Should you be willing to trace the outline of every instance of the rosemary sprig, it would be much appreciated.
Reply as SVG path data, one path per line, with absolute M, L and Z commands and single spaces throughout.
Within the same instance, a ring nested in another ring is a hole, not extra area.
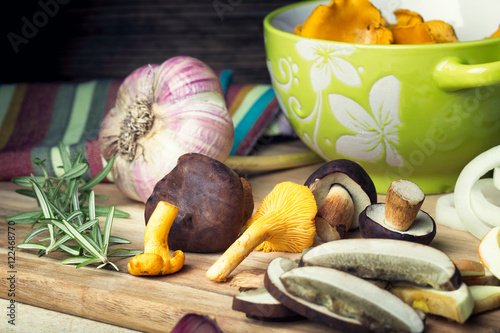
M 40 167 L 43 176 L 18 177 L 11 180 L 16 184 L 25 188 L 15 190 L 20 194 L 37 199 L 40 209 L 22 213 L 7 217 L 6 222 L 12 221 L 18 224 L 32 224 L 32 230 L 17 247 L 21 248 L 38 250 L 40 256 L 56 251 L 64 251 L 72 257 L 62 260 L 62 264 L 75 264 L 77 268 L 94 263 L 98 263 L 97 269 L 109 264 L 117 270 L 117 265 L 109 261 L 108 257 L 123 257 L 134 256 L 143 251 L 127 249 L 117 249 L 109 250 L 110 245 L 121 244 L 130 244 L 127 239 L 110 235 L 114 217 L 129 217 L 128 213 L 118 210 L 113 207 L 103 207 L 94 205 L 96 196 L 92 188 L 103 180 L 111 169 L 114 158 L 110 160 L 104 169 L 95 177 L 87 182 L 82 179 L 89 166 L 81 151 L 72 161 L 65 146 L 60 143 L 58 147 L 63 164 L 63 175 L 56 177 L 49 177 L 45 164 L 45 160 L 34 159 L 34 163 Z M 106 216 L 106 220 L 102 231 L 98 221 L 99 216 Z M 45 238 L 38 239 L 43 235 L 49 233 Z

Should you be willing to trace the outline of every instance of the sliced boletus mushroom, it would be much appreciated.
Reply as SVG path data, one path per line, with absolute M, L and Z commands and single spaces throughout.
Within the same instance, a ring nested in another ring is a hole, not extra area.
M 324 243 L 312 249 L 303 255 L 300 262 L 300 266 L 321 266 L 339 269 L 360 277 L 368 279 L 379 279 L 389 281 L 404 281 L 423 286 L 429 286 L 441 290 L 454 290 L 460 287 L 462 281 L 460 273 L 452 261 L 445 253 L 427 245 L 404 241 L 389 239 L 344 239 L 333 242 Z
M 383 238 L 400 240 L 414 242 L 427 245 L 433 240 L 436 234 L 436 224 L 430 215 L 423 211 L 419 211 L 411 227 L 407 230 L 403 231 L 392 228 L 385 223 L 384 215 L 385 213 L 386 204 L 381 203 L 368 206 L 360 215 L 359 220 L 359 227 L 362 237 L 367 238 Z
M 283 271 L 280 257 L 270 262 L 266 277 L 266 287 L 272 295 L 276 295 L 284 305 L 310 319 L 342 331 L 351 332 L 377 331 L 384 332 L 423 332 L 424 324 L 420 315 L 413 309 L 391 293 L 369 282 L 338 270 L 321 267 L 299 267 Z
M 364 328 L 359 320 L 352 318 L 341 316 L 328 310 L 327 308 L 310 302 L 287 291 L 280 278 L 286 272 L 297 267 L 297 263 L 287 258 L 279 257 L 274 259 L 269 263 L 264 280 L 264 286 L 273 297 L 286 307 L 312 320 L 328 326 L 333 325 L 340 331 L 365 332 L 369 332 L 368 328 Z
M 250 290 L 239 293 L 233 297 L 232 310 L 239 311 L 245 313 L 247 317 L 266 321 L 283 320 L 289 320 L 301 318 L 301 316 L 288 308 L 275 299 L 267 290 L 264 286 L 262 286 L 254 290 Z
M 385 203 L 379 203 L 368 206 L 359 216 L 359 227 L 362 237 L 367 238 L 387 238 L 415 242 L 427 245 L 433 240 L 436 234 L 436 225 L 432 217 L 428 214 L 420 209 L 425 197 L 423 191 L 413 182 L 406 180 L 398 180 L 391 183 L 387 194 Z
M 460 272 L 462 276 L 462 277 L 469 276 L 484 276 L 486 271 L 485 267 L 483 265 L 480 261 L 473 260 L 460 258 L 452 258 L 452 260 L 457 268 Z
M 389 291 L 397 296 L 409 305 L 425 313 L 444 317 L 462 324 L 469 318 L 473 311 L 474 305 L 474 300 L 466 284 L 463 283 L 458 289 L 451 291 L 442 291 L 427 287 L 421 287 L 406 283 L 395 283 L 390 287 Z
M 460 259 L 454 258 L 456 259 L 452 259 L 457 268 L 460 272 L 462 279 L 464 283 L 470 286 L 481 285 L 500 286 L 500 280 L 493 275 L 488 269 L 486 269 L 480 261 L 465 259 L 460 258 Z
M 345 233 L 349 230 L 357 228 L 359 224 L 358 219 L 360 213 L 369 205 L 377 202 L 377 195 L 374 183 L 366 172 L 358 163 L 345 159 L 340 159 L 327 162 L 309 176 L 305 183 L 312 191 L 316 200 L 318 208 L 316 219 L 317 234 L 324 241 L 329 241 L 343 238 Z
M 469 289 L 474 300 L 474 308 L 473 313 L 475 314 L 484 312 L 500 308 L 500 286 L 478 285 L 474 286 L 470 286 Z
M 496 286 L 500 286 L 500 280 L 492 274 L 489 270 L 485 270 L 485 274 L 483 275 L 476 275 L 478 276 L 470 275 L 462 276 L 462 278 L 463 282 L 469 286 L 479 286 L 483 285 Z
M 500 286 L 500 280 L 489 271 L 490 270 L 485 269 L 485 271 L 484 275 L 475 275 L 477 276 L 471 275 L 462 275 L 462 279 L 467 285 L 472 286 L 477 285 L 481 285 Z
M 235 172 L 224 164 L 203 154 L 189 153 L 180 157 L 175 168 L 156 184 L 152 194 L 145 204 L 145 220 L 147 221 L 159 201 L 166 201 L 178 207 L 179 212 L 172 225 L 168 239 L 169 246 L 186 252 L 196 252 L 205 253 L 222 251 L 228 248 L 237 238 L 247 219 L 253 210 L 253 200 L 249 199 L 251 195 L 251 188 L 247 182 L 242 180 Z

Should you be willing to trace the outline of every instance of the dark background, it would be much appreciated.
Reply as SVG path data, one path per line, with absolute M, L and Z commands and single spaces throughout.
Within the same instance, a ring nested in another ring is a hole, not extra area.
M 180 1 L 160 0 L 10 0 L 5 1 L 1 13 L 2 40 L 1 44 L 2 66 L 0 82 L 75 81 L 104 78 L 123 78 L 135 69 L 148 63 L 160 63 L 173 56 L 186 55 L 195 57 L 205 62 L 214 69 L 233 69 L 235 83 L 269 83 L 269 77 L 266 69 L 262 22 L 266 14 L 293 1 L 277 0 L 195 0 Z

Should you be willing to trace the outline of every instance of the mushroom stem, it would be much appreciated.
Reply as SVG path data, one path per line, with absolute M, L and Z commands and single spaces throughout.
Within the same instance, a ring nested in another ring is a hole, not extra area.
M 270 215 L 264 215 L 257 220 L 251 225 L 245 231 L 223 254 L 209 269 L 206 273 L 206 277 L 212 280 L 221 282 L 226 281 L 227 278 L 238 265 L 261 243 L 269 239 L 271 235 L 267 229 L 261 227 L 263 221 L 270 219 Z
M 418 185 L 408 180 L 401 179 L 392 182 L 387 192 L 385 208 L 385 223 L 395 229 L 403 231 L 408 230 L 414 221 L 422 205 L 425 198 L 425 195 Z
M 127 266 L 129 271 L 132 275 L 163 275 L 175 273 L 183 267 L 185 258 L 184 253 L 178 249 L 171 257 L 167 242 L 169 232 L 173 222 L 179 211 L 178 207 L 164 201 L 160 201 L 148 222 L 144 235 L 144 252 L 133 257 L 129 262 Z
M 342 186 L 338 184 L 334 184 L 330 189 L 328 194 L 318 210 L 315 221 L 318 236 L 324 241 L 329 241 L 341 239 L 351 226 L 355 214 L 354 203 L 348 191 Z

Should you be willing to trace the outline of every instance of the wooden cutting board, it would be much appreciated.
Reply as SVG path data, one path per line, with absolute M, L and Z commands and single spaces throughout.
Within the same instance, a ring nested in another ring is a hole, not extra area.
M 215 317 L 223 332 L 253 332 L 263 329 L 267 332 L 324 332 L 326 328 L 309 320 L 289 322 L 265 322 L 246 318 L 244 314 L 231 309 L 233 296 L 239 292 L 237 286 L 232 286 L 230 280 L 225 283 L 219 283 L 208 280 L 205 276 L 205 272 L 220 254 L 198 254 L 186 253 L 186 263 L 181 271 L 173 275 L 158 277 L 136 277 L 129 274 L 126 267 L 128 259 L 115 260 L 121 271 L 88 267 L 78 268 L 62 265 L 59 261 L 66 256 L 58 252 L 38 259 L 36 251 L 15 249 L 15 260 L 12 267 L 7 266 L 10 255 L 8 248 L 7 225 L 4 221 L 6 216 L 36 208 L 35 201 L 14 193 L 15 186 L 9 182 L 0 182 L 0 260 L 2 269 L 0 273 L 1 297 L 40 307 L 142 331 L 153 332 L 168 332 L 183 315 L 190 312 L 207 314 Z M 101 205 L 112 205 L 131 214 L 129 219 L 116 219 L 113 228 L 113 235 L 124 237 L 132 241 L 130 248 L 143 248 L 144 221 L 143 216 L 144 204 L 132 201 L 123 196 L 113 184 L 101 184 L 95 187 L 96 194 L 108 195 L 108 201 L 100 201 Z M 431 245 L 445 252 L 452 258 L 478 259 L 477 248 L 479 241 L 468 233 L 438 226 L 437 235 Z M 500 309 L 472 317 L 464 326 L 433 316 L 428 316 L 426 332 L 492 332 L 500 327 Z M 313 165 L 286 171 L 248 175 L 254 194 L 256 206 L 277 183 L 284 181 L 304 182 L 309 174 L 319 166 Z M 233 272 L 232 276 L 246 270 L 264 269 L 273 258 L 280 256 L 295 258 L 297 254 L 254 252 Z M 31 227 L 16 224 L 12 230 L 16 243 L 21 242 Z M 434 216 L 436 196 L 428 196 L 423 206 L 424 210 Z M 6 278 L 15 275 L 15 297 L 8 297 L 9 282 Z M 358 233 L 352 233 L 348 237 L 359 237 Z

